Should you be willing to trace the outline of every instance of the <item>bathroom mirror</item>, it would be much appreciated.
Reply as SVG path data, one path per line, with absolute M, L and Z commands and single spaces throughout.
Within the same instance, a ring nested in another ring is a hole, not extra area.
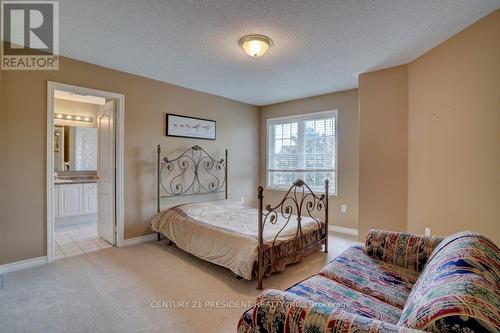
M 59 126 L 55 126 L 54 131 L 54 171 L 97 171 L 97 129 L 92 127 Z

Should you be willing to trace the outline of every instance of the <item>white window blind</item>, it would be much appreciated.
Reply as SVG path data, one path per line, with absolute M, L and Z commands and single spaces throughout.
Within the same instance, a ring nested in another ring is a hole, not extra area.
M 291 117 L 269 119 L 267 123 L 268 127 L 267 184 L 268 188 L 288 189 L 295 180 L 302 179 L 315 191 L 323 191 L 325 178 L 329 180 L 329 192 L 335 195 L 337 191 L 336 170 L 337 160 L 337 111 L 327 111 Z

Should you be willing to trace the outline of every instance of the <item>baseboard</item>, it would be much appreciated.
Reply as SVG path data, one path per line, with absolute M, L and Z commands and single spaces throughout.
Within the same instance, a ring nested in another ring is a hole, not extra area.
M 48 257 L 44 256 L 43 257 L 33 258 L 1 265 L 0 266 L 0 273 L 7 273 L 26 269 L 39 266 L 45 265 L 47 262 L 47 258 Z
M 329 229 L 332 231 L 340 233 L 354 236 L 358 236 L 358 231 L 357 229 L 344 227 L 331 225 L 330 224 Z
M 136 238 L 125 239 L 123 242 L 123 247 L 128 246 L 135 245 L 146 242 L 147 242 L 158 239 L 157 238 L 157 234 L 150 234 L 150 235 L 135 237 Z
M 54 225 L 55 227 L 66 226 L 77 224 L 79 224 L 96 223 L 97 219 L 97 214 L 89 214 L 85 215 L 77 216 L 62 217 L 54 218 Z

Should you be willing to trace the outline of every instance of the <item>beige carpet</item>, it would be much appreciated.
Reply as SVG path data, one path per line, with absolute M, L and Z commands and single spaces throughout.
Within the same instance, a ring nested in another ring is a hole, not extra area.
M 237 280 L 230 271 L 195 258 L 174 247 L 166 247 L 164 243 L 152 242 L 124 248 L 111 248 L 79 256 L 61 259 L 50 265 L 7 274 L 4 286 L 0 291 L 0 332 L 166 332 L 234 332 L 238 319 L 258 293 L 255 281 Z M 328 256 L 321 252 L 311 256 L 301 263 L 290 266 L 283 272 L 272 276 L 264 281 L 264 288 L 283 289 L 317 272 L 332 258 L 356 242 L 353 237 L 331 234 L 330 239 L 330 252 Z M 227 301 L 230 307 L 224 307 Z

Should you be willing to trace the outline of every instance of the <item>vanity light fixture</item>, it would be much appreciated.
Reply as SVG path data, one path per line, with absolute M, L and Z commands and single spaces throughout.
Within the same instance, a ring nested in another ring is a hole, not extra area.
M 69 114 L 55 113 L 55 118 L 58 119 L 68 120 L 72 121 L 89 122 L 93 122 L 93 118 L 91 117 L 86 117 L 71 115 Z
M 246 54 L 252 57 L 259 57 L 265 54 L 270 46 L 273 44 L 272 40 L 266 36 L 260 35 L 249 35 L 242 37 L 239 41 L 240 45 Z

